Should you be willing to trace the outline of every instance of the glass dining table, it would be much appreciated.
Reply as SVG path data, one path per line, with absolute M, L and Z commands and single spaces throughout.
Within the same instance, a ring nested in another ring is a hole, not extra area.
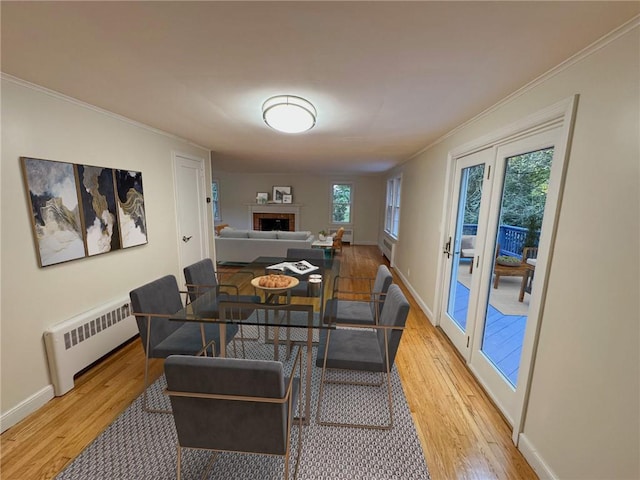
M 240 326 L 249 325 L 264 327 L 265 333 L 264 341 L 274 345 L 274 359 L 279 360 L 280 331 L 285 330 L 288 352 L 293 345 L 306 349 L 306 375 L 304 393 L 304 423 L 309 421 L 313 345 L 314 341 L 314 331 L 333 327 L 323 321 L 325 300 L 331 296 L 334 279 L 338 276 L 340 269 L 340 261 L 336 258 L 315 259 L 307 261 L 316 268 L 302 274 L 276 271 L 297 279 L 290 288 L 275 289 L 259 288 L 257 278 L 275 272 L 268 267 L 288 261 L 280 257 L 259 257 L 250 263 L 230 269 L 219 276 L 219 288 L 204 291 L 199 297 L 171 316 L 171 320 L 204 323 L 212 322 L 219 325 L 220 335 L 220 355 L 224 357 L 227 353 L 226 329 L 228 325 L 235 324 Z M 234 295 L 258 295 L 261 299 L 260 303 L 234 301 Z M 291 340 L 289 334 L 291 330 L 306 331 L 306 338 Z M 272 337 L 268 332 L 272 328 L 273 332 Z

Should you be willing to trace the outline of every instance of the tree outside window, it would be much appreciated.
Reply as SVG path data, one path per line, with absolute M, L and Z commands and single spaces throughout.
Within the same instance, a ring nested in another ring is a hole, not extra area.
M 353 185 L 349 183 L 334 183 L 332 186 L 332 214 L 331 219 L 332 223 L 350 224 L 352 221 Z
M 213 215 L 214 221 L 220 221 L 221 219 L 219 201 L 219 187 L 218 180 L 214 179 L 212 183 L 212 201 Z

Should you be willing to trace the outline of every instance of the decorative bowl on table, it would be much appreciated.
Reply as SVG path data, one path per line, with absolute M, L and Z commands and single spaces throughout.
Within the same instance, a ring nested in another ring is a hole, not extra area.
M 298 285 L 300 281 L 296 278 L 291 276 L 278 274 L 270 274 L 256 277 L 251 280 L 251 284 L 255 287 L 271 293 L 279 293 L 284 292 Z

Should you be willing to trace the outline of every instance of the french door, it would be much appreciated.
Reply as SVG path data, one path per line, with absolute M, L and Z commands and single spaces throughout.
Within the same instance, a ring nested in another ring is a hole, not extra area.
M 445 260 L 440 315 L 440 326 L 467 362 L 472 371 L 512 426 L 520 422 L 528 380 L 531 357 L 523 358 L 522 352 L 527 340 L 537 329 L 541 287 L 545 282 L 545 270 L 536 271 L 541 261 L 546 265 L 550 241 L 540 241 L 546 228 L 553 230 L 554 214 L 544 213 L 556 208 L 559 189 L 549 197 L 549 184 L 554 162 L 555 147 L 563 130 L 554 125 L 455 159 L 452 178 L 450 204 L 443 256 Z M 529 251 L 535 251 L 537 258 L 525 258 Z
M 440 323 L 441 327 L 468 363 L 471 357 L 471 339 L 475 328 L 479 281 L 479 269 L 474 267 L 477 252 L 483 247 L 484 232 L 486 225 L 491 184 L 487 179 L 494 162 L 495 153 L 493 147 L 457 159 L 453 181 L 454 193 L 452 197 L 447 239 L 444 252 L 447 258 L 444 276 L 447 286 L 443 300 L 443 308 Z

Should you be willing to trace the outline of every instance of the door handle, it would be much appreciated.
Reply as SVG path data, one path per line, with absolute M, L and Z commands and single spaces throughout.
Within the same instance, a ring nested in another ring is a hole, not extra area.
M 193 236 L 183 236 L 182 238 L 183 242 L 187 243 L 192 237 Z
M 448 241 L 445 245 L 445 248 L 443 252 L 445 255 L 446 253 L 448 260 L 451 256 L 451 237 L 449 237 Z

